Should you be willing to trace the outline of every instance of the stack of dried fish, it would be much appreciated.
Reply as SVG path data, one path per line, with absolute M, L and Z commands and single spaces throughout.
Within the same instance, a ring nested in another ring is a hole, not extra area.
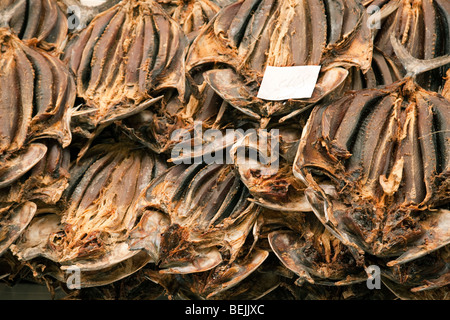
M 22 280 L 45 284 L 53 294 L 58 287 L 67 292 L 67 299 L 153 299 L 161 297 L 192 299 L 448 299 L 450 284 L 450 10 L 448 0 L 213 0 L 191 1 L 147 0 L 107 0 L 95 8 L 77 0 L 1 0 L 0 5 L 0 280 L 12 285 Z M 311 98 L 269 101 L 257 97 L 266 67 L 322 66 Z M 375 290 L 367 284 L 373 268 L 380 270 L 381 289 Z
M 68 156 L 66 148 L 71 144 L 70 118 L 71 110 L 75 100 L 75 83 L 70 73 L 61 61 L 39 47 L 39 42 L 33 39 L 22 41 L 8 29 L 0 28 L 0 94 L 1 98 L 0 151 L 0 255 L 9 247 L 26 227 L 40 207 L 56 204 L 67 184 L 68 174 Z

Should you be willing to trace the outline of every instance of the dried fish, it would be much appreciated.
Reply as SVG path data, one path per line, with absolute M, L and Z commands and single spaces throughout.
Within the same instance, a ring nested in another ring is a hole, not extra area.
M 200 163 L 191 165 L 179 164 L 170 168 L 151 183 L 144 193 L 136 207 L 137 213 L 141 218 L 139 222 L 130 235 L 129 243 L 132 250 L 145 249 L 151 257 L 153 261 L 160 269 L 160 273 L 168 273 L 183 274 L 210 270 L 223 262 L 231 263 L 236 260 L 252 228 L 254 222 L 259 211 L 258 207 L 247 200 L 248 192 L 234 172 L 231 165 L 221 164 L 208 164 Z
M 123 132 L 130 138 L 140 143 L 158 153 L 168 153 L 181 143 L 188 143 L 185 136 L 189 136 L 190 140 L 194 139 L 195 132 L 200 125 L 202 132 L 213 128 L 218 118 L 219 111 L 222 101 L 211 89 L 211 95 L 206 95 L 200 101 L 191 96 L 188 102 L 184 103 L 180 100 L 178 95 L 165 94 L 164 98 L 151 107 L 125 119 L 116 123 Z
M 448 1 L 444 0 L 399 0 L 389 1 L 383 0 L 370 2 L 365 5 L 379 6 L 380 10 L 378 13 L 379 24 L 378 28 L 374 28 L 375 35 L 374 42 L 374 46 L 378 48 L 390 57 L 398 61 L 398 58 L 391 43 L 390 37 L 392 35 L 399 41 L 414 58 L 427 60 L 450 54 L 450 5 Z M 448 70 L 449 65 L 436 68 L 417 77 L 417 83 L 426 89 L 442 93 L 443 81 L 441 80 Z
M 76 114 L 81 120 L 94 127 L 103 127 L 113 122 L 138 113 L 159 101 L 166 90 L 174 90 L 179 94 L 179 98 L 183 101 L 185 93 L 184 58 L 187 47 L 187 40 L 179 25 L 166 14 L 159 5 L 151 1 L 125 0 L 96 16 L 91 22 L 88 27 L 74 37 L 67 46 L 63 59 L 74 72 L 76 76 L 78 97 L 83 99 L 83 104 Z
M 71 133 L 69 124 L 71 114 L 70 109 L 73 105 L 75 98 L 75 88 L 74 81 L 66 67 L 57 59 L 35 46 L 33 41 L 23 42 L 6 29 L 0 29 L 0 42 L 2 54 L 0 58 L 1 104 L 3 116 L 1 118 L 2 123 L 0 127 L 2 138 L 0 148 L 1 156 L 6 160 L 5 156 L 23 149 L 29 142 L 44 138 L 51 138 L 57 140 L 63 147 L 67 147 L 71 141 Z M 39 161 L 39 156 L 32 156 L 28 153 L 35 162 Z M 34 148 L 39 155 L 45 153 Z M 19 157 L 27 157 L 26 152 Z
M 119 128 L 131 139 L 140 143 L 157 153 L 165 153 L 172 149 L 177 142 L 170 138 L 174 135 L 176 130 L 187 128 L 191 122 L 182 115 L 186 105 L 182 103 L 177 95 L 173 96 L 166 94 L 163 98 L 154 105 L 145 110 L 143 110 L 120 121 L 115 122 Z
M 306 227 L 303 235 L 291 231 L 281 230 L 273 232 L 269 234 L 269 240 L 273 250 L 286 267 L 300 277 L 296 281 L 296 285 L 302 285 L 305 281 L 312 284 L 332 286 L 341 286 L 364 282 L 367 280 L 367 275 L 362 266 L 358 266 L 357 262 L 347 247 L 323 227 L 322 223 L 318 222 Z
M 194 80 L 196 73 L 201 73 L 206 82 L 227 102 L 245 114 L 256 119 L 269 118 L 274 115 L 285 115 L 294 111 L 298 112 L 323 98 L 341 85 L 348 75 L 348 68 L 353 66 L 366 71 L 370 68 L 372 47 L 371 32 L 366 23 L 367 15 L 360 3 L 352 0 L 343 2 L 315 0 L 281 1 L 259 1 L 247 0 L 236 2 L 222 9 L 196 39 L 190 48 L 186 64 L 187 70 Z M 266 66 L 291 66 L 295 65 L 322 65 L 321 72 L 313 96 L 309 99 L 273 102 L 264 101 L 256 97 Z
M 71 144 L 71 134 L 69 125 L 72 107 L 75 100 L 75 84 L 67 68 L 58 59 L 41 49 L 37 48 L 34 40 L 23 42 L 8 29 L 0 29 L 0 46 L 2 53 L 0 57 L 0 105 L 1 113 L 0 138 L 0 254 L 4 252 L 24 230 L 40 206 L 47 204 L 51 205 L 58 201 L 67 182 L 67 174 L 68 152 L 62 149 Z
M 445 246 L 425 256 L 406 263 L 390 267 L 386 266 L 384 262 L 379 260 L 372 262 L 381 267 L 381 273 L 383 281 L 391 290 L 402 298 L 412 299 L 434 297 L 437 299 L 443 299 L 448 292 L 445 288 L 449 286 L 450 282 L 450 275 L 449 271 L 450 261 L 450 247 Z
M 208 0 L 193 1 L 193 0 L 184 1 L 170 0 L 156 0 L 167 12 L 173 19 L 179 23 L 183 31 L 188 37 L 191 43 L 199 33 L 206 25 L 217 13 L 221 7 L 212 1 Z
M 24 40 L 36 39 L 39 44 L 42 48 L 62 50 L 67 39 L 68 27 L 68 22 L 65 13 L 60 5 L 57 1 L 49 0 L 2 0 L 0 4 L 0 27 L 10 28 L 15 35 Z
M 145 252 L 129 251 L 125 241 L 137 218 L 134 213 L 133 206 L 143 188 L 155 177 L 160 175 L 166 167 L 165 163 L 155 157 L 153 153 L 126 143 L 97 145 L 91 148 L 84 159 L 72 165 L 70 171 L 71 177 L 63 195 L 63 211 L 58 214 L 49 214 L 36 218 L 14 247 L 14 253 L 21 259 L 25 261 L 41 256 L 58 263 L 62 270 L 54 276 L 63 281 L 68 274 L 62 271 L 75 267 L 81 271 L 81 287 L 87 287 L 107 284 L 122 278 L 136 271 L 147 263 L 149 259 Z
M 300 137 L 301 130 L 298 125 L 289 127 L 285 127 L 280 130 L 275 127 L 271 128 L 271 131 L 253 130 L 235 143 L 231 150 L 234 163 L 242 181 L 246 186 L 253 197 L 251 201 L 261 206 L 275 210 L 303 212 L 312 210 L 304 195 L 305 185 L 297 180 L 292 173 L 292 164 Z M 277 130 L 278 134 L 272 131 Z
M 334 100 L 340 98 L 346 91 L 353 90 L 370 89 L 388 85 L 404 78 L 406 73 L 401 66 L 378 49 L 374 47 L 373 53 L 371 67 L 365 74 L 359 69 L 354 67 L 349 70 L 349 75 L 341 89 L 336 91 L 330 95 L 330 100 Z
M 447 152 L 450 147 L 447 128 L 450 111 L 450 103 L 438 94 L 422 89 L 410 77 L 381 89 L 365 90 L 349 93 L 342 98 L 328 105 L 319 106 L 314 109 L 304 131 L 294 166 L 294 174 L 308 184 L 307 196 L 318 218 L 326 225 L 331 228 L 339 239 L 359 252 L 365 252 L 380 257 L 389 257 L 388 266 L 404 263 L 421 257 L 448 244 L 450 239 L 447 226 L 448 218 L 449 170 Z M 335 194 L 325 193 L 320 186 L 321 181 L 329 181 L 336 189 Z
M 231 263 L 224 262 L 212 269 L 204 272 L 184 274 L 176 276 L 180 287 L 181 295 L 192 299 L 196 298 L 209 299 L 236 299 L 234 289 L 243 296 L 245 295 L 249 298 L 256 293 L 262 294 L 277 286 L 278 282 L 271 281 L 271 277 L 266 277 L 269 282 L 262 285 L 258 286 L 251 282 L 254 288 L 247 288 L 246 280 L 251 279 L 254 274 L 269 255 L 269 251 L 258 249 L 254 249 L 248 254 L 242 254 L 242 256 Z M 246 292 L 243 295 L 244 287 Z M 261 286 L 263 289 L 261 293 Z
M 263 209 L 254 228 L 254 233 L 259 243 L 266 239 L 270 248 L 281 263 L 297 277 L 291 277 L 296 279 L 295 284 L 302 287 L 306 284 L 332 286 L 348 286 L 368 280 L 364 268 L 363 261 L 358 260 L 346 246 L 328 230 L 321 223 L 312 212 L 293 212 Z
M 265 299 L 447 299 L 450 286 L 450 10 L 449 0 L 182 0 L 105 0 L 98 6 L 79 0 L 0 0 L 0 281 L 12 285 L 25 279 L 46 286 L 54 298 L 58 286 L 67 293 L 66 299 L 182 299 L 218 300 Z M 275 101 L 257 98 L 267 67 L 315 66 L 321 67 L 311 98 Z M 369 279 L 377 266 L 381 290 L 369 290 Z
M 75 34 L 84 29 L 96 16 L 109 9 L 113 6 L 117 4 L 123 0 L 105 0 L 98 4 L 94 2 L 90 1 L 74 0 L 56 0 L 65 10 L 68 16 L 67 18 L 69 23 L 69 31 L 71 34 Z

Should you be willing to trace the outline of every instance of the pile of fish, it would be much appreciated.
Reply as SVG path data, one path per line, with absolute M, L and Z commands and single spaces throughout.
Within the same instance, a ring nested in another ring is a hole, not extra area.
M 53 295 L 62 290 L 66 299 L 312 299 L 449 299 L 450 294 L 450 2 L 446 0 L 203 0 L 199 1 L 145 0 L 106 0 L 102 5 L 90 6 L 77 0 L 0 0 L 0 281 L 12 286 L 24 281 L 45 285 Z M 311 98 L 270 101 L 257 96 L 268 67 L 321 66 Z

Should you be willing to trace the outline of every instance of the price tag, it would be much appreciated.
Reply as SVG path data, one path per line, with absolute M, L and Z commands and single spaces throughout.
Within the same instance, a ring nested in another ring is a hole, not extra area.
M 257 97 L 261 99 L 279 101 L 279 100 L 296 99 L 311 98 L 313 92 L 317 81 L 321 66 L 310 65 L 306 66 L 278 67 L 268 66 L 266 69 L 264 75 Z
M 81 4 L 87 6 L 97 6 L 102 4 L 107 1 L 105 0 L 81 0 Z

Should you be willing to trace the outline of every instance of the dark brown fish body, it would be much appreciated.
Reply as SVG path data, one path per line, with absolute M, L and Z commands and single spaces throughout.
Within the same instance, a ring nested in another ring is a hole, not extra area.
M 185 299 L 208 299 L 212 300 L 216 299 L 220 300 L 231 299 L 245 299 L 258 298 L 279 284 L 277 277 L 264 276 L 258 275 L 257 271 L 268 257 L 268 251 L 254 248 L 249 252 L 247 247 L 246 250 L 242 250 L 241 256 L 231 263 L 223 262 L 214 268 L 203 272 L 177 275 L 176 280 L 178 285 L 177 292 L 179 296 Z M 264 283 L 259 284 L 255 282 L 254 278 L 261 280 L 265 278 Z
M 25 261 L 41 256 L 51 260 L 61 265 L 62 271 L 56 273 L 57 280 L 67 275 L 63 270 L 75 266 L 82 271 L 82 287 L 88 287 L 110 283 L 133 273 L 148 262 L 148 256 L 144 253 L 129 251 L 125 241 L 129 231 L 134 226 L 136 218 L 134 214 L 133 206 L 143 188 L 165 169 L 165 163 L 158 159 L 150 152 L 126 143 L 112 145 L 99 145 L 91 147 L 84 160 L 72 164 L 69 183 L 62 197 L 62 211 L 57 214 L 48 214 L 33 222 L 14 247 L 14 253 Z M 34 229 L 43 231 L 40 238 L 36 239 Z M 47 225 L 46 229 L 42 229 L 41 225 Z
M 0 152 L 4 154 L 20 150 L 26 143 L 39 138 L 52 138 L 57 140 L 63 147 L 67 147 L 71 141 L 71 134 L 69 125 L 70 117 L 69 108 L 73 107 L 75 96 L 74 81 L 66 67 L 57 59 L 40 49 L 35 47 L 33 40 L 27 43 L 21 41 L 6 29 L 0 29 L 0 37 L 2 53 L 0 57 L 1 77 L 1 100 L 2 114 Z
M 36 39 L 41 47 L 50 49 L 55 48 L 59 51 L 63 49 L 67 39 L 68 29 L 68 21 L 64 9 L 57 1 L 51 0 L 2 0 L 0 3 L 0 27 L 9 27 L 20 39 L 25 40 Z
M 236 260 L 260 209 L 247 200 L 248 192 L 234 172 L 231 165 L 217 164 L 198 164 L 190 165 L 180 164 L 170 168 L 147 188 L 136 209 L 142 217 L 136 228 L 132 231 L 129 241 L 131 249 L 144 249 L 149 253 L 162 272 L 179 274 L 206 271 L 216 267 L 223 262 L 231 263 Z
M 340 100 L 315 108 L 305 129 L 294 166 L 294 174 L 310 186 L 306 193 L 317 217 L 334 232 L 336 236 L 351 248 L 359 252 L 386 258 L 390 267 L 414 260 L 447 245 L 450 240 L 449 230 L 446 226 L 450 213 L 448 209 L 449 191 L 449 159 L 450 142 L 447 129 L 450 112 L 450 103 L 438 94 L 422 89 L 410 79 L 405 79 L 382 89 L 350 92 Z M 331 182 L 335 189 L 334 193 L 325 193 L 319 184 L 325 181 Z
M 253 130 L 235 143 L 232 149 L 232 154 L 235 166 L 243 183 L 245 184 L 253 198 L 254 202 L 261 206 L 275 210 L 302 212 L 312 211 L 308 203 L 304 194 L 306 186 L 295 178 L 292 172 L 292 164 L 300 137 L 301 131 L 300 126 L 294 123 L 289 126 L 269 127 L 270 131 L 257 130 Z
M 450 263 L 449 247 L 445 246 L 425 256 L 412 261 L 391 267 L 386 266 L 385 261 L 378 260 L 373 263 L 381 267 L 381 274 L 385 285 L 400 298 L 405 299 L 444 299 L 450 285 L 450 275 L 449 271 Z
M 181 102 L 177 95 L 171 95 L 167 94 L 165 97 L 147 109 L 116 122 L 123 132 L 130 138 L 142 144 L 157 153 L 164 153 L 170 151 L 176 142 L 171 140 L 172 135 L 175 130 L 184 128 L 188 126 L 190 122 L 187 118 L 183 116 L 185 108 L 185 104 Z
M 167 12 L 173 19 L 179 23 L 183 31 L 188 37 L 191 43 L 199 33 L 206 25 L 217 13 L 220 9 L 220 6 L 212 1 L 208 0 L 193 1 L 193 0 L 186 1 L 168 0 L 156 0 Z
M 163 98 L 148 108 L 119 122 L 116 122 L 123 132 L 130 138 L 140 143 L 158 153 L 170 153 L 177 144 L 184 140 L 182 135 L 187 134 L 193 139 L 195 133 L 196 123 L 202 126 L 202 131 L 215 128 L 221 128 L 222 125 L 215 123 L 221 120 L 219 115 L 223 101 L 220 97 L 215 94 L 211 89 L 208 94 L 203 95 L 201 100 L 197 100 L 192 94 L 187 102 L 182 102 L 177 94 L 170 93 L 166 93 Z M 225 120 L 223 126 L 229 126 L 233 122 Z
M 365 6 L 376 6 L 380 9 L 378 25 L 374 30 L 374 46 L 398 62 L 398 58 L 390 41 L 391 33 L 399 41 L 414 58 L 427 60 L 438 57 L 450 54 L 450 3 L 445 0 L 422 0 L 418 1 L 406 0 L 398 0 L 390 1 L 383 0 L 379 1 L 368 1 Z M 423 88 L 441 93 L 444 85 L 442 80 L 450 66 L 445 65 L 438 68 L 418 76 L 417 81 Z
M 184 57 L 187 46 L 187 40 L 179 25 L 168 16 L 159 5 L 151 1 L 126 0 L 121 2 L 109 9 L 96 16 L 86 28 L 72 39 L 66 48 L 64 59 L 76 75 L 78 96 L 84 100 L 84 105 L 79 112 L 79 116 L 86 122 L 95 127 L 108 124 L 144 110 L 159 100 L 166 90 L 175 90 L 183 101 L 185 92 L 184 67 Z
M 0 281 L 11 285 L 24 280 L 47 286 L 53 298 L 60 287 L 67 293 L 66 299 L 159 299 L 239 300 L 268 299 L 449 299 L 450 275 L 450 0 L 105 0 L 100 6 L 80 0 L 0 0 Z M 311 98 L 275 100 L 257 98 L 268 67 L 321 66 Z M 381 290 L 368 290 L 373 268 L 380 270 Z
M 340 98 L 346 91 L 353 90 L 371 89 L 388 85 L 402 79 L 406 73 L 401 66 L 392 59 L 376 48 L 374 48 L 372 58 L 371 66 L 369 70 L 364 73 L 359 69 L 354 67 L 349 70 L 349 75 L 341 89 L 332 93 L 329 100 L 334 100 Z
M 299 277 L 296 281 L 299 286 L 306 282 L 317 285 L 336 286 L 341 286 L 364 282 L 367 280 L 367 275 L 361 263 L 355 259 L 350 250 L 338 239 L 330 232 L 310 213 L 305 214 L 303 223 L 300 228 L 300 232 L 287 229 L 274 231 L 267 236 L 272 249 L 282 263 Z
M 75 96 L 75 83 L 68 70 L 60 60 L 36 46 L 34 40 L 23 42 L 7 29 L 0 29 L 0 155 L 0 225 L 1 241 L 0 252 L 4 251 L 21 233 L 38 209 L 38 205 L 53 204 L 58 201 L 67 182 L 68 157 L 67 150 L 62 150 L 70 144 L 72 138 L 69 124 Z
M 327 1 L 308 1 L 239 1 L 222 9 L 191 46 L 187 61 L 187 71 L 193 75 L 200 72 L 206 81 L 222 98 L 245 114 L 257 119 L 274 115 L 284 115 L 318 101 L 341 85 L 348 73 L 347 68 L 355 66 L 365 71 L 370 67 L 372 45 L 370 39 L 370 31 L 367 26 L 364 8 L 356 1 L 339 2 Z M 300 65 L 322 65 L 321 74 L 311 99 L 278 102 L 264 101 L 256 97 L 266 66 L 286 67 Z M 340 4 L 340 8 L 327 12 L 334 4 Z M 341 21 L 340 24 L 333 21 Z

